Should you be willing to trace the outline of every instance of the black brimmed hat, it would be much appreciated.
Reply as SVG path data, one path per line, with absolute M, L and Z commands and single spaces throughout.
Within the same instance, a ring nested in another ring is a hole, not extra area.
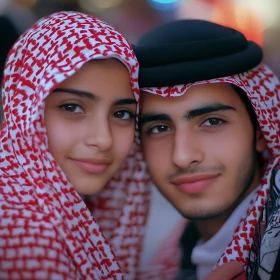
M 228 76 L 248 71 L 258 65 L 262 59 L 262 49 L 255 43 L 247 40 L 243 34 L 233 29 L 210 22 L 201 20 L 180 20 L 163 24 L 153 29 L 144 35 L 134 47 L 140 66 L 139 83 L 141 88 L 146 87 L 156 87 L 171 86 Z

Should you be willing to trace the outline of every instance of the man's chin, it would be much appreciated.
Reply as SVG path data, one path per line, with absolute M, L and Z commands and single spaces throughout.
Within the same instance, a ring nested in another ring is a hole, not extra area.
M 199 220 L 197 221 L 205 220 L 209 220 L 221 217 L 224 215 L 227 210 L 225 209 L 200 209 L 196 211 L 194 211 L 194 209 L 188 211 L 184 210 L 181 211 L 177 208 L 181 215 L 185 218 L 189 220 L 195 220 L 193 221 Z

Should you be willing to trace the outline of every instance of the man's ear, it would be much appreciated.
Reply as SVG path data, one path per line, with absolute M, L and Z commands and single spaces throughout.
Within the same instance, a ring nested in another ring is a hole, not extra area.
M 267 145 L 263 135 L 259 127 L 259 125 L 256 130 L 256 151 L 259 152 L 263 152 L 267 147 Z

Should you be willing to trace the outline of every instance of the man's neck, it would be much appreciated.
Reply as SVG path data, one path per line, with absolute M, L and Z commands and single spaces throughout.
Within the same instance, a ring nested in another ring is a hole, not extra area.
M 196 226 L 203 241 L 206 241 L 210 239 L 219 231 L 222 226 L 227 220 L 230 216 L 234 210 L 235 209 L 231 209 L 231 212 L 230 210 L 226 212 L 222 215 L 215 218 L 210 219 L 206 220 L 199 220 L 195 221 Z
M 228 210 L 221 215 L 217 217 L 206 220 L 198 220 L 194 221 L 201 237 L 203 241 L 206 241 L 212 238 L 220 229 L 243 200 L 259 185 L 260 180 L 254 180 L 254 182 L 251 186 Z

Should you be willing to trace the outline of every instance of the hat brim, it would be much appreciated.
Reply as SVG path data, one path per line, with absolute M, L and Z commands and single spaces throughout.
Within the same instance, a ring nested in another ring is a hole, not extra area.
M 140 87 L 158 87 L 171 86 L 190 83 L 233 75 L 245 72 L 257 66 L 261 62 L 263 55 L 261 48 L 253 42 L 249 41 L 246 49 L 244 49 L 236 53 L 228 54 L 221 56 L 197 60 L 189 60 L 185 62 L 169 63 L 152 67 L 142 67 L 140 62 L 139 83 Z M 146 47 L 133 46 L 137 56 L 141 56 L 143 52 L 148 52 Z M 205 46 L 206 50 L 207 52 L 207 46 Z

